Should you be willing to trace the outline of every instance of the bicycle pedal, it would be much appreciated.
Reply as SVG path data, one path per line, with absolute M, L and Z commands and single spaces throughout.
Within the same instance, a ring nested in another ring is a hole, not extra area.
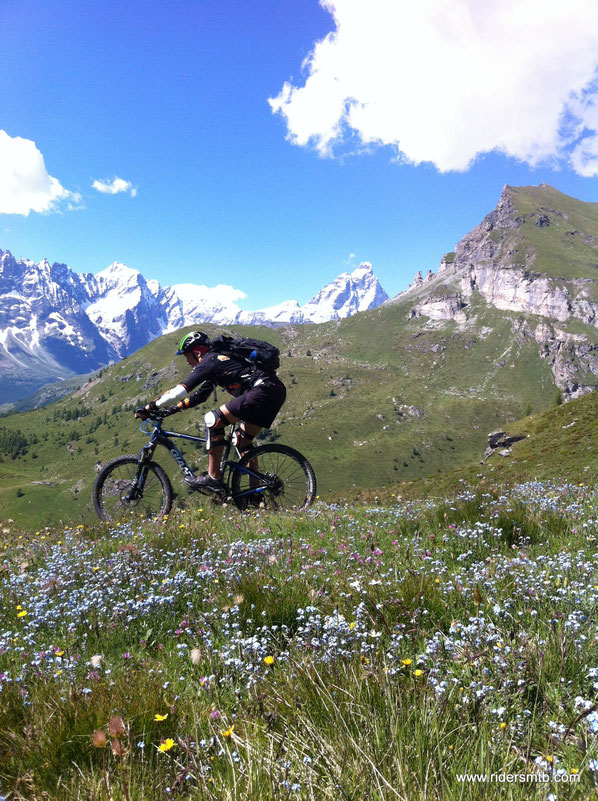
M 216 505 L 224 505 L 228 498 L 225 491 L 220 490 L 210 490 L 210 502 Z

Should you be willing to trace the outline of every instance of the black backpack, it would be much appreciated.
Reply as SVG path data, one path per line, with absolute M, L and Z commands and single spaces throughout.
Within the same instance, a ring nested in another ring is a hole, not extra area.
M 279 349 L 268 342 L 245 337 L 239 337 L 235 338 L 227 335 L 221 335 L 212 341 L 211 347 L 213 351 L 252 365 L 266 372 L 273 373 L 280 367 Z

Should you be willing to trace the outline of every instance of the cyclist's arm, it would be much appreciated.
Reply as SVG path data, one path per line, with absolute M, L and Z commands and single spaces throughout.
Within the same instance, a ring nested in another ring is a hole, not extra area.
M 165 406 L 169 406 L 169 411 L 174 412 L 176 408 L 169 405 L 179 400 L 177 406 L 179 411 L 186 408 L 190 408 L 204 402 L 210 395 L 214 386 L 214 366 L 211 360 L 207 359 L 195 366 L 189 376 L 179 384 L 159 397 L 155 402 L 156 408 L 161 408 Z M 198 391 L 181 401 L 183 397 L 200 385 Z
M 187 394 L 187 389 L 183 384 L 179 384 L 165 393 L 154 401 L 157 409 L 179 400 Z
M 192 408 L 204 402 L 211 394 L 214 388 L 213 384 L 209 382 L 205 382 L 200 388 L 200 389 L 177 403 L 176 406 L 177 411 L 181 411 L 188 408 Z
M 194 368 L 188 377 L 182 382 L 145 406 L 135 410 L 135 417 L 143 417 L 143 412 L 151 412 L 161 408 L 169 415 L 204 402 L 210 394 L 215 384 L 215 369 L 214 362 L 208 357 L 198 364 Z M 201 384 L 199 390 L 183 400 L 184 396 Z M 179 401 L 176 405 L 172 405 L 175 401 Z

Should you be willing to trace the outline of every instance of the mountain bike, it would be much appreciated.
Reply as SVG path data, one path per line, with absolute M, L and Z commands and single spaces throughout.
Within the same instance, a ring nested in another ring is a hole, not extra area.
M 140 431 L 151 438 L 137 455 L 127 454 L 113 459 L 101 469 L 94 484 L 93 501 L 96 512 L 102 520 L 114 522 L 132 517 L 160 519 L 171 511 L 173 500 L 173 488 L 167 473 L 153 458 L 157 447 L 162 445 L 174 460 L 184 477 L 193 477 L 194 473 L 172 439 L 177 438 L 205 446 L 206 438 L 163 429 L 164 415 L 157 412 L 140 425 Z M 203 489 L 188 489 L 210 495 L 217 501 L 233 501 L 240 510 L 256 507 L 268 509 L 302 511 L 312 504 L 316 496 L 316 479 L 313 469 L 306 458 L 296 450 L 286 445 L 270 444 L 255 447 L 242 455 L 236 446 L 238 424 L 234 424 L 225 438 L 221 469 L 223 490 Z M 228 458 L 233 450 L 238 460 Z

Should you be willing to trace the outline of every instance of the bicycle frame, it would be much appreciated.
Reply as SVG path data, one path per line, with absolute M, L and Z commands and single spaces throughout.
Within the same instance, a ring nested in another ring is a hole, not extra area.
M 144 421 L 140 426 L 140 432 L 151 435 L 149 442 L 143 446 L 138 455 L 139 469 L 136 478 L 135 484 L 142 488 L 145 480 L 144 464 L 151 460 L 158 445 L 165 447 L 179 467 L 184 477 L 191 477 L 195 475 L 187 463 L 183 455 L 170 438 L 177 438 L 205 445 L 206 441 L 205 437 L 200 437 L 162 429 L 162 420 L 150 420 L 154 427 L 151 432 L 144 427 L 148 421 Z M 265 477 L 250 469 L 240 465 L 237 461 L 229 460 L 230 450 L 234 447 L 237 458 L 241 455 L 231 439 L 238 426 L 234 424 L 230 434 L 225 436 L 221 467 L 223 478 L 226 471 L 238 470 L 263 482 Z M 269 487 L 262 485 L 237 494 L 234 498 L 263 493 Z M 226 487 L 230 496 L 230 481 L 225 481 Z

